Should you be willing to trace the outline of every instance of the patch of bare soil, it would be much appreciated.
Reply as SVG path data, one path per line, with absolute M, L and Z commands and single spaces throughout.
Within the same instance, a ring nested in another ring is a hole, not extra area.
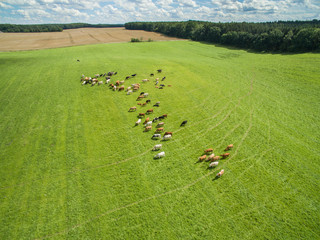
M 183 40 L 178 38 L 168 37 L 158 33 L 150 32 L 139 30 L 127 30 L 124 28 L 81 28 L 79 29 L 71 29 L 60 32 L 23 33 L 0 33 L 0 51 L 14 51 L 29 50 L 64 47 L 90 44 L 124 42 L 129 42 L 133 38 L 141 38 L 145 41 L 151 39 L 155 41 Z

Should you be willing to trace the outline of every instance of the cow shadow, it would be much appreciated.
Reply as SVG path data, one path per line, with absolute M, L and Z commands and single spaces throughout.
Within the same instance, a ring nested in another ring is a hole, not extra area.
M 221 177 L 216 176 L 211 180 L 214 181 L 215 181 L 221 178 Z

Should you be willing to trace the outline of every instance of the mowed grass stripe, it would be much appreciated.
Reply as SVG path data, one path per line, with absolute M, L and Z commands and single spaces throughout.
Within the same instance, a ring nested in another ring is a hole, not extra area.
M 318 153 L 317 129 L 319 112 L 317 92 L 319 71 L 316 66 L 319 61 L 318 54 L 284 55 L 254 54 L 239 50 L 226 49 L 200 43 L 181 42 L 98 45 L 14 53 L 1 53 L 0 57 L 7 66 L 2 72 L 6 79 L 14 79 L 10 85 L 0 82 L 0 97 L 10 99 L 9 105 L 2 107 L 0 136 L 7 136 L 4 141 L 15 140 L 9 147 L 2 142 L 0 146 L 0 158 L 6 160 L 2 161 L 1 180 L 1 192 L 2 201 L 0 205 L 2 230 L 0 235 L 13 238 L 40 238 L 48 235 L 54 238 L 128 238 L 132 239 L 157 238 L 192 238 L 196 239 L 225 238 L 240 239 L 265 237 L 316 238 L 319 234 L 317 227 L 319 216 L 317 188 L 319 182 Z M 140 92 L 130 96 L 109 90 L 105 85 L 97 87 L 80 86 L 80 74 L 92 75 L 109 71 L 118 71 L 117 80 L 134 73 L 138 74 L 136 78 L 128 80 L 125 85 L 140 81 L 160 67 L 164 72 L 155 77 L 168 77 L 163 83 L 173 85 L 162 90 L 154 88 L 152 82 L 142 85 L 141 91 L 149 92 L 152 101 L 162 101 L 151 118 L 166 113 L 165 130 L 174 132 L 173 140 L 163 143 L 166 158 L 153 161 L 154 152 L 149 151 L 158 141 L 151 141 L 151 133 L 144 133 L 142 126 L 133 127 L 138 112 L 149 108 L 138 108 L 137 113 L 127 113 L 129 107 L 136 105 L 135 99 Z M 235 145 L 230 158 L 222 161 L 216 170 L 207 170 L 207 163 L 195 163 L 206 147 L 213 147 L 216 154 L 221 154 L 229 142 Z M 217 171 L 222 168 L 227 171 L 220 180 L 212 181 Z M 185 128 L 178 127 L 183 120 L 189 120 Z M 198 179 L 202 179 L 190 187 L 182 189 Z M 19 73 L 12 71 L 19 66 Z

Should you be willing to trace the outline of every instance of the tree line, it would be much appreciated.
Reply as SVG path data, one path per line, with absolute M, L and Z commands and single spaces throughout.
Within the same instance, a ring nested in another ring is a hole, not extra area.
M 0 31 L 5 32 L 60 32 L 64 30 L 65 29 L 69 29 L 84 28 L 84 27 L 88 28 L 92 27 L 93 28 L 117 27 L 122 27 L 125 25 L 123 24 L 98 24 L 78 23 L 72 23 L 68 24 L 35 24 L 27 25 L 7 24 L 0 24 Z
M 236 22 L 222 23 L 216 23 L 190 20 L 185 22 L 130 22 L 125 24 L 125 29 L 138 30 L 143 30 L 157 32 L 170 36 L 194 40 L 198 41 L 202 41 L 233 46 L 248 49 L 253 49 L 258 51 L 279 52 L 295 52 L 316 51 L 320 50 L 320 20 L 304 21 L 283 21 L 259 23 Z

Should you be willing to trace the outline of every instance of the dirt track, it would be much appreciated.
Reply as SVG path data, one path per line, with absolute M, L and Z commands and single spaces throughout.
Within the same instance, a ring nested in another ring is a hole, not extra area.
M 152 32 L 148 32 L 140 30 L 127 30 L 124 28 L 82 28 L 78 29 L 65 30 L 62 32 L 57 32 L 49 33 L 45 32 L 39 33 L 0 33 L 0 51 L 12 51 L 29 50 L 61 47 L 91 44 L 125 42 L 129 42 L 133 38 L 143 38 L 143 40 L 148 40 L 149 38 L 155 41 L 182 40 L 177 38 L 167 37 L 161 34 Z

